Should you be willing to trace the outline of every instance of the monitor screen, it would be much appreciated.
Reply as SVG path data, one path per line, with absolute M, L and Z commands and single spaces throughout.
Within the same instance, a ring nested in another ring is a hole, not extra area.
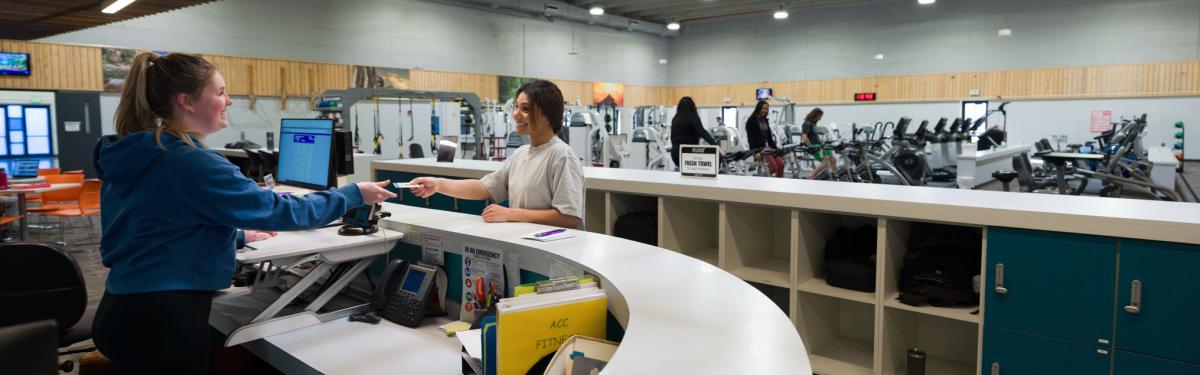
M 23 178 L 36 177 L 40 166 L 40 160 L 28 160 L 24 159 L 22 160 L 14 160 L 12 168 L 12 176 L 16 178 Z
M 0 52 L 0 75 L 21 75 L 26 76 L 30 75 L 30 55 L 26 53 L 22 53 Z
M 402 285 L 402 289 L 409 292 L 416 293 L 419 291 L 422 282 L 425 276 L 425 272 L 417 270 L 411 269 L 407 271 L 407 275 Z
M 331 168 L 334 121 L 327 119 L 282 119 L 279 142 L 278 181 L 282 183 L 317 189 L 325 189 L 334 184 Z

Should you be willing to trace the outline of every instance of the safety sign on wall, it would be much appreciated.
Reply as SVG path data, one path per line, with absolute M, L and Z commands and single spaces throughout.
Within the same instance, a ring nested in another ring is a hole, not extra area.
M 681 149 L 680 158 L 680 170 L 683 176 L 698 177 L 717 177 L 719 165 L 718 158 L 718 150 L 716 146 L 683 145 Z
M 1108 110 L 1101 110 L 1097 111 L 1091 111 L 1090 122 L 1090 128 L 1092 133 L 1101 133 L 1110 130 L 1112 127 L 1112 111 Z

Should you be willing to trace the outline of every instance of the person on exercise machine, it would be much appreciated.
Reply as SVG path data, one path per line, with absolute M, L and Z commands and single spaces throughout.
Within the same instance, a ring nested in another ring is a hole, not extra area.
M 837 169 L 837 158 L 833 153 L 826 149 L 821 149 L 822 141 L 816 131 L 816 124 L 823 118 L 823 110 L 819 108 L 815 108 L 808 113 L 802 126 L 802 140 L 803 144 L 809 147 L 810 154 L 819 162 L 808 179 L 815 179 L 818 174 L 828 166 L 831 174 L 836 173 Z
M 760 150 L 764 151 L 778 149 L 773 132 L 770 127 L 768 118 L 769 110 L 769 104 L 764 100 L 759 100 L 755 109 L 747 119 L 745 126 L 747 135 L 747 139 L 750 150 Z M 776 177 L 783 177 L 784 171 L 784 162 L 781 156 L 773 155 L 769 155 L 755 154 L 755 160 L 764 160 L 771 174 Z
M 580 228 L 584 214 L 584 187 L 582 164 L 569 146 L 554 135 L 561 129 L 564 109 L 562 94 L 559 88 L 550 81 L 538 80 L 518 88 L 513 119 L 516 123 L 516 134 L 529 136 L 531 144 L 520 146 L 504 163 L 500 169 L 479 179 L 456 180 L 432 177 L 422 177 L 412 180 L 411 192 L 423 198 L 439 193 L 457 198 L 478 200 L 491 199 L 495 202 L 509 201 L 509 208 L 494 203 L 486 207 L 481 217 L 487 223 L 508 222 L 527 222 L 567 228 Z

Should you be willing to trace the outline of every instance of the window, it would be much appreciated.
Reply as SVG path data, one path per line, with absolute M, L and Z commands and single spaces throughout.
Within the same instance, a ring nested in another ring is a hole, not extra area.
M 38 105 L 7 105 L 4 111 L 4 117 L 0 125 L 0 156 L 52 155 L 52 148 L 51 130 L 52 122 L 48 106 Z

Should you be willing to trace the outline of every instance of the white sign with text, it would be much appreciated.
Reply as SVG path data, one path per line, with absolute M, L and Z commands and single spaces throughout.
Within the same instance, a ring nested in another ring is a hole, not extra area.
M 719 169 L 718 150 L 717 146 L 683 145 L 680 154 L 680 171 L 684 176 L 695 177 L 705 177 L 716 178 Z

